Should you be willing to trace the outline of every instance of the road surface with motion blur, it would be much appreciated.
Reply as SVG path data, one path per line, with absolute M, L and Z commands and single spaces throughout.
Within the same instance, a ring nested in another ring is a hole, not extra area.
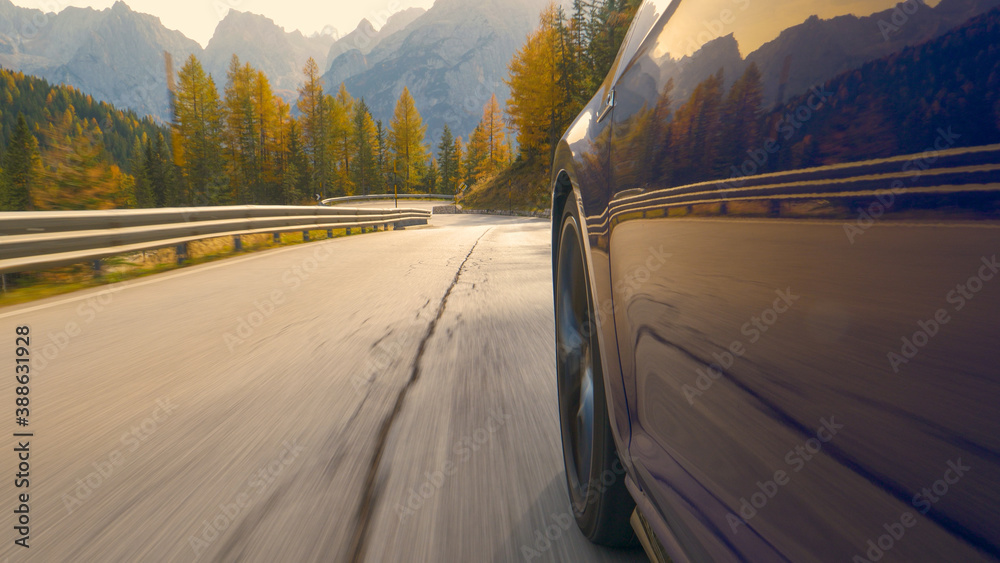
M 0 561 L 67 561 L 643 561 L 642 551 L 612 552 L 589 546 L 570 521 L 561 459 L 555 386 L 549 222 L 537 219 L 435 215 L 430 226 L 375 233 L 267 251 L 15 307 L 0 309 L 0 361 L 13 366 L 14 327 L 31 325 L 33 368 L 30 401 L 30 549 L 15 546 L 11 511 L 15 505 L 13 438 L 8 431 L 1 464 L 11 475 L 0 481 L 0 506 L 6 514 Z M 14 377 L 0 379 L 13 418 Z M 411 208 L 438 204 L 406 202 Z

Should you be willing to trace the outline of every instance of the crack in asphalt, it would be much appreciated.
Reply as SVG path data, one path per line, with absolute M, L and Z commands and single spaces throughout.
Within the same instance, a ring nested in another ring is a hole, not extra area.
M 246 560 L 246 551 L 249 545 L 249 538 L 253 537 L 254 530 L 262 524 L 270 513 L 278 506 L 279 502 L 290 490 L 290 482 L 287 481 L 278 485 L 276 489 L 268 494 L 264 502 L 256 504 L 239 524 L 223 545 L 219 552 L 212 560 L 223 562 Z M 255 499 L 250 500 L 252 504 Z
M 491 231 L 492 226 L 480 235 L 459 266 L 453 279 L 439 303 L 437 313 L 430 323 L 418 346 L 417 353 L 412 365 L 410 377 L 399 393 L 392 409 L 382 423 L 378 436 L 375 452 L 370 463 L 357 516 L 357 522 L 351 543 L 349 561 L 359 563 L 363 560 L 371 518 L 377 501 L 376 481 L 381 462 L 393 424 L 401 411 L 407 394 L 415 382 L 419 380 L 421 373 L 421 362 L 428 342 L 435 332 L 438 321 L 442 318 L 449 296 L 457 284 L 466 264 L 483 237 Z

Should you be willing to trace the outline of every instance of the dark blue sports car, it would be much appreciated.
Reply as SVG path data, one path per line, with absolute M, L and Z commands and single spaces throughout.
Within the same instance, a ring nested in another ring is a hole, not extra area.
M 652 0 L 642 3 L 607 80 L 561 139 L 553 166 L 553 250 L 559 405 L 568 489 L 578 525 L 589 540 L 610 546 L 640 541 L 651 559 L 661 561 L 1000 561 L 1000 0 L 836 0 Z

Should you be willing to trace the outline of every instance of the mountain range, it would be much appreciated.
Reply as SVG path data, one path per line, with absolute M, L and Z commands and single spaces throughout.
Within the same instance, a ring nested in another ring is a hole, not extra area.
M 404 86 L 409 88 L 425 120 L 430 138 L 436 139 L 446 122 L 457 135 L 468 137 L 482 116 L 482 108 L 494 93 L 503 104 L 510 92 L 504 81 L 511 57 L 523 43 L 528 33 L 538 25 L 538 16 L 549 0 L 437 0 L 431 8 L 408 24 L 405 28 L 384 38 L 366 49 L 352 48 L 345 51 L 332 60 L 324 78 L 326 84 L 338 84 L 343 81 L 352 95 L 363 95 L 377 118 L 391 116 L 394 104 Z
M 273 89 L 289 103 L 297 99 L 304 65 L 311 56 L 322 68 L 326 90 L 334 93 L 343 81 L 355 98 L 365 98 L 377 119 L 390 120 L 396 101 L 404 86 L 409 87 L 427 124 L 429 141 L 437 137 L 446 122 L 466 139 L 481 116 L 482 108 L 494 92 L 503 102 L 509 93 L 504 81 L 509 60 L 533 28 L 548 0 L 437 0 L 429 10 L 413 8 L 397 12 L 381 21 L 363 20 L 353 32 L 338 38 L 331 34 L 304 35 L 298 31 L 288 32 L 265 16 L 230 9 L 205 48 L 177 31 L 165 28 L 157 17 L 135 12 L 120 0 L 105 10 L 69 7 L 56 14 L 16 6 L 8 0 L 0 0 L 0 66 L 78 88 L 98 99 L 167 121 L 170 116 L 164 52 L 170 53 L 175 73 L 190 55 L 197 55 L 222 92 L 232 54 L 268 74 Z
M 304 35 L 297 31 L 288 32 L 264 16 L 230 9 L 206 47 L 163 25 L 157 17 L 135 12 L 121 1 L 104 10 L 69 7 L 57 14 L 15 6 L 8 0 L 0 0 L 0 66 L 72 86 L 98 99 L 167 121 L 169 109 L 163 52 L 171 53 L 175 72 L 190 54 L 198 56 L 222 92 L 232 54 L 266 72 L 275 91 L 290 103 L 297 99 L 304 64 L 311 56 L 321 67 L 326 90 L 333 93 L 344 82 L 354 98 L 365 98 L 375 118 L 388 123 L 402 88 L 408 86 L 428 127 L 428 141 L 435 142 L 445 124 L 466 139 L 480 118 L 483 106 L 495 92 L 502 105 L 510 93 L 504 81 L 510 59 L 537 23 L 539 13 L 550 0 L 437 0 L 429 10 L 415 8 L 377 17 L 377 21 L 362 20 L 356 29 L 342 37 L 326 34 Z M 776 104 L 832 75 L 936 36 L 976 14 L 1000 4 L 1000 0 L 943 0 L 933 8 L 919 10 L 898 32 L 882 37 L 878 21 L 891 19 L 892 9 L 865 17 L 846 16 L 825 20 L 813 17 L 787 30 L 743 59 L 732 35 L 712 40 L 691 56 L 660 63 L 666 67 L 677 65 L 682 68 L 674 95 L 683 97 L 715 69 L 724 68 L 728 86 L 750 62 L 758 62 L 766 84 L 777 84 L 786 64 L 797 70 L 782 91 L 765 91 L 765 99 Z

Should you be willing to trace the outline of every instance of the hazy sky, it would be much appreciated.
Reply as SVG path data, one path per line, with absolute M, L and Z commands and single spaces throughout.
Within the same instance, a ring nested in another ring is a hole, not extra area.
M 134 11 L 151 14 L 159 17 L 167 28 L 179 30 L 205 47 L 211 37 L 217 25 L 230 9 L 266 15 L 288 31 L 297 29 L 308 35 L 317 32 L 332 32 L 333 28 L 342 36 L 352 31 L 363 18 L 369 19 L 376 28 L 381 27 L 388 15 L 394 12 L 411 7 L 429 8 L 434 0 L 256 0 L 125 0 Z M 108 8 L 114 4 L 114 0 L 12 0 L 14 4 L 47 12 L 60 11 L 67 6 L 92 7 L 96 9 Z

